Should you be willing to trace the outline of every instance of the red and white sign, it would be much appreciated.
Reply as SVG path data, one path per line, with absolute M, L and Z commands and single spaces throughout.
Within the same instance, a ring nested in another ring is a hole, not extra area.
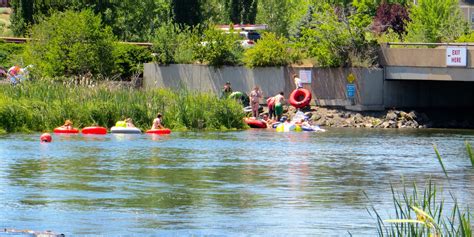
M 467 49 L 464 47 L 447 47 L 446 56 L 446 64 L 447 66 L 451 66 L 466 67 L 467 65 Z

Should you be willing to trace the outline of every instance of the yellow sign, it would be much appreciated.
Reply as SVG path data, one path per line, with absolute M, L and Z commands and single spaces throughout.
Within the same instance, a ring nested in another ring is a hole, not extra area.
M 347 77 L 347 81 L 350 83 L 353 83 L 356 79 L 357 78 L 353 75 L 355 74 L 350 73 Z

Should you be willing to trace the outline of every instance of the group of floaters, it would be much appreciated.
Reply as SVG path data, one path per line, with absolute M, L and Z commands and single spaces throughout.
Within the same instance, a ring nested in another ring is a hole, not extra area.
M 299 110 L 292 120 L 284 116 L 275 120 L 270 119 L 268 115 L 264 114 L 262 118 L 250 117 L 244 119 L 244 122 L 252 128 L 275 128 L 277 132 L 286 132 L 293 131 L 298 132 L 305 131 L 324 132 L 325 130 L 320 128 L 318 125 L 313 125 L 309 117 L 304 115 L 299 109 L 303 108 L 309 105 L 312 98 L 312 94 L 309 90 L 302 88 L 298 86 L 290 95 L 288 102 L 293 106 Z M 271 98 L 268 99 L 267 104 L 269 108 L 269 112 L 271 115 Z M 283 96 L 282 91 L 279 96 Z
M 63 126 L 58 127 L 53 130 L 55 134 L 77 134 L 81 132 L 86 135 L 103 135 L 107 134 L 107 128 L 99 126 L 94 126 L 84 127 L 81 131 L 78 129 L 73 127 L 73 124 L 71 120 L 66 120 Z M 121 121 L 116 122 L 115 126 L 110 129 L 110 133 L 119 134 L 140 134 L 143 132 L 134 125 L 131 117 Z M 160 135 L 165 134 L 170 134 L 172 130 L 165 128 L 162 124 L 162 116 L 159 112 L 157 116 L 154 120 L 151 128 L 144 133 L 149 134 L 156 134 Z M 52 138 L 51 134 L 47 133 L 43 133 L 40 137 L 41 142 L 51 142 Z

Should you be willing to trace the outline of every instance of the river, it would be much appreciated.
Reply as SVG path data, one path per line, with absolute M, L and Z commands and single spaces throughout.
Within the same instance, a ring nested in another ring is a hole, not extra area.
M 469 140 L 474 146 L 474 130 L 430 130 L 329 129 L 327 133 L 276 133 L 272 131 L 252 129 L 247 131 L 227 132 L 202 132 L 174 133 L 168 136 L 128 135 L 85 136 L 81 135 L 59 136 L 54 134 L 52 143 L 39 143 L 39 134 L 12 134 L 0 136 L 0 228 L 50 230 L 67 236 L 104 235 L 108 236 L 150 234 L 169 236 L 184 235 L 272 235 L 287 236 L 304 235 L 327 236 L 376 236 L 376 220 L 365 210 L 372 205 L 385 217 L 394 214 L 390 188 L 391 183 L 397 190 L 402 187 L 401 181 L 423 183 L 429 178 L 454 193 L 462 205 L 474 206 L 474 171 L 466 154 L 464 142 Z M 450 177 L 448 184 L 431 145 L 437 144 Z

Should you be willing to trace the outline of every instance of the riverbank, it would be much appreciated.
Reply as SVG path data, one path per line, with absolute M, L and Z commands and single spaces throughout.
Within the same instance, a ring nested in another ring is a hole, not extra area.
M 360 128 L 474 128 L 474 119 L 470 112 L 464 110 L 456 111 L 440 110 L 422 111 L 408 110 L 410 111 L 396 110 L 391 110 L 372 112 L 356 112 L 343 109 L 311 106 L 311 108 L 302 111 L 316 124 L 320 126 L 341 128 L 345 127 Z M 286 116 L 293 117 L 297 110 L 290 106 L 285 113 Z

